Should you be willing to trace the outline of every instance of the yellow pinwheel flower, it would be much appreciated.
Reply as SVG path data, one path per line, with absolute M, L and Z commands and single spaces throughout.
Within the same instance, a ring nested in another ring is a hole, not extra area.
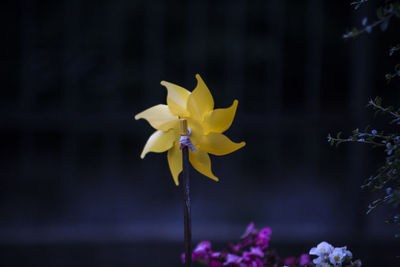
M 150 136 L 146 143 L 141 155 L 142 160 L 148 152 L 163 152 L 168 151 L 168 161 L 170 170 L 176 185 L 179 184 L 178 178 L 179 174 L 182 170 L 182 153 L 179 142 L 180 138 L 179 123 L 179 119 L 183 118 L 187 120 L 188 127 L 192 130 L 190 138 L 197 151 L 189 151 L 189 161 L 195 169 L 204 175 L 218 182 L 218 178 L 212 173 L 211 166 L 211 162 L 208 154 L 219 155 L 223 155 L 228 154 L 244 146 L 245 142 L 237 143 L 233 142 L 222 133 L 228 129 L 232 123 L 239 102 L 235 99 L 231 107 L 223 109 L 214 109 L 214 100 L 209 90 L 199 74 L 196 75 L 197 83 L 196 88 L 191 92 L 177 85 L 164 81 L 160 83 L 168 90 L 167 99 L 167 105 L 161 104 L 152 107 L 136 115 L 135 119 L 146 119 L 156 131 Z

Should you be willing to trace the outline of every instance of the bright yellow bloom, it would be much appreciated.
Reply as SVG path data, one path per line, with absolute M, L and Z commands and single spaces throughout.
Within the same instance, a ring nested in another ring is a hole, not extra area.
M 182 170 L 182 153 L 179 142 L 180 138 L 179 123 L 179 119 L 183 118 L 187 119 L 188 126 L 192 131 L 190 138 L 196 149 L 195 153 L 189 149 L 189 161 L 195 169 L 204 175 L 218 182 L 218 178 L 212 173 L 211 166 L 211 162 L 208 153 L 215 155 L 223 155 L 228 154 L 244 146 L 246 142 L 234 143 L 222 133 L 228 129 L 232 123 L 238 103 L 235 99 L 231 107 L 224 109 L 214 109 L 214 100 L 209 90 L 199 74 L 196 75 L 197 83 L 196 88 L 191 92 L 177 85 L 163 81 L 160 83 L 168 90 L 167 101 L 167 105 L 160 104 L 152 107 L 136 115 L 135 119 L 146 119 L 156 131 L 150 136 L 142 151 L 141 158 L 144 158 L 148 152 L 164 152 L 168 150 L 168 160 L 170 171 L 177 186 L 179 183 L 178 178 L 179 174 Z

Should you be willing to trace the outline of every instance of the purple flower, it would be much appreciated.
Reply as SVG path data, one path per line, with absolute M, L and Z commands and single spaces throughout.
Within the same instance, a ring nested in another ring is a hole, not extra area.
M 221 254 L 220 252 L 212 252 L 211 254 L 211 258 L 214 259 L 216 259 L 220 258 Z
M 299 261 L 299 265 L 302 266 L 312 265 L 310 264 L 312 263 L 309 255 L 307 254 L 302 254 L 300 257 Z
M 264 228 L 260 233 L 259 233 L 256 239 L 256 244 L 262 249 L 263 249 L 267 248 L 269 243 L 271 231 L 270 230 L 269 228 Z M 269 231 L 267 230 L 268 229 L 269 229 Z
M 252 236 L 249 236 L 245 238 L 242 240 L 242 248 L 252 245 L 254 241 Z
M 208 241 L 203 241 L 199 243 L 196 247 L 194 251 L 194 252 L 198 251 L 196 252 L 205 251 L 210 251 L 211 249 L 211 243 Z
M 259 234 L 266 235 L 266 236 L 270 236 L 272 234 L 272 230 L 268 227 L 265 228 L 263 228 L 262 231 L 261 229 Z
M 254 223 L 250 223 L 248 226 L 239 243 L 229 243 L 228 246 L 219 251 L 211 251 L 211 243 L 208 241 L 202 241 L 197 245 L 192 254 L 193 262 L 198 262 L 204 264 L 209 267 L 264 267 L 264 265 L 270 267 L 279 267 L 283 265 L 293 267 L 310 267 L 314 266 L 308 254 L 303 254 L 299 257 L 289 257 L 285 259 L 281 258 L 275 251 L 269 249 L 269 243 L 272 232 L 270 228 L 268 227 L 258 230 L 254 227 Z M 182 261 L 185 262 L 185 255 L 182 253 Z
M 251 262 L 246 266 L 250 267 L 263 267 L 264 265 L 262 261 L 258 258 L 257 258 Z
M 244 252 L 243 254 L 243 258 L 246 262 L 250 262 L 253 259 L 257 257 L 263 258 L 264 256 L 264 254 L 262 250 L 258 247 L 251 247 L 249 252 Z
M 295 265 L 297 260 L 295 257 L 290 257 L 285 259 L 284 260 L 284 264 L 287 265 Z
M 209 266 L 212 267 L 221 267 L 223 266 L 218 260 L 212 259 L 210 262 Z
M 208 241 L 201 241 L 194 250 L 192 254 L 192 260 L 195 261 L 201 259 L 199 260 L 203 260 L 208 263 L 209 261 L 211 250 L 211 243 Z
M 211 251 L 211 243 L 208 241 L 201 241 L 196 247 L 192 253 L 192 261 L 202 260 L 206 262 L 207 263 L 209 263 Z M 181 258 L 182 258 L 182 262 L 185 263 L 185 253 L 182 253 Z
M 271 229 L 268 227 L 261 229 L 256 239 L 256 244 L 262 248 L 263 249 L 267 248 L 269 243 L 270 237 L 270 236 L 272 233 Z
M 229 266 L 229 264 L 238 264 L 242 261 L 242 257 L 240 257 L 236 255 L 228 253 L 226 257 L 226 261 L 223 264 L 223 266 Z
M 244 234 L 240 237 L 243 239 L 244 239 L 250 236 L 250 235 L 255 233 L 257 231 L 254 228 L 254 224 L 252 221 L 247 227 Z
M 239 243 L 236 245 L 235 245 L 232 243 L 229 244 L 230 248 L 234 251 L 232 252 L 237 252 L 241 250 L 243 247 L 243 245 Z

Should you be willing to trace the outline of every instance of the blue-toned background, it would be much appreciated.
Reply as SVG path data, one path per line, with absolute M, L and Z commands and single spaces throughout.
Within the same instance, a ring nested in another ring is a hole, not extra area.
M 166 91 L 159 81 L 166 80 L 192 90 L 196 84 L 194 74 L 199 73 L 210 88 L 217 107 L 228 107 L 235 98 L 239 100 L 237 115 L 227 134 L 232 140 L 248 142 L 243 149 L 223 157 L 212 157 L 213 171 L 221 179 L 218 184 L 192 170 L 193 241 L 212 240 L 215 248 L 238 239 L 251 220 L 260 228 L 270 226 L 273 231 L 271 244 L 284 256 L 299 255 L 325 239 L 337 246 L 347 245 L 368 266 L 399 266 L 399 242 L 393 237 L 397 228 L 385 226 L 385 216 L 391 212 L 382 209 L 366 217 L 365 212 L 373 194 L 359 190 L 362 181 L 375 171 L 383 161 L 380 150 L 353 144 L 332 148 L 326 141 L 327 134 L 362 128 L 368 124 L 382 125 L 365 106 L 371 97 L 382 96 L 387 104 L 399 104 L 399 81 L 386 85 L 384 75 L 394 67 L 387 50 L 396 40 L 397 29 L 391 25 L 385 34 L 376 31 L 352 41 L 343 41 L 342 34 L 351 27 L 360 25 L 363 16 L 375 14 L 373 5 L 354 12 L 349 1 L 290 0 L 216 1 L 132 1 L 93 1 L 67 0 L 61 1 L 3 1 L 1 21 L 2 35 L 0 115 L 0 266 L 180 266 L 180 254 L 183 250 L 183 212 L 181 188 L 175 186 L 170 175 L 165 154 L 148 154 L 143 161 L 138 157 L 152 129 L 145 121 L 134 121 L 134 114 L 156 104 L 165 103 Z

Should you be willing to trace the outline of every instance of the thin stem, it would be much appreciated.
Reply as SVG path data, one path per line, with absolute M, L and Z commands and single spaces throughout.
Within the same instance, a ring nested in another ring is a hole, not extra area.
M 376 109 L 380 110 L 380 111 L 389 113 L 391 115 L 397 119 L 399 119 L 400 117 L 400 115 L 398 113 L 391 111 L 389 111 L 389 108 L 383 108 L 382 106 L 378 105 L 372 100 L 371 101 L 370 99 L 369 104 L 372 106 Z
M 345 39 L 350 38 L 354 38 L 359 35 L 365 32 L 370 32 L 366 29 L 368 28 L 371 29 L 381 24 L 385 21 L 389 20 L 394 14 L 395 13 L 387 13 L 389 14 L 376 21 L 368 25 L 366 25 L 355 34 L 351 31 L 346 34 L 343 35 L 344 40 Z
M 331 137 L 330 140 L 332 140 L 336 143 L 340 143 L 353 142 L 357 142 L 361 143 L 370 144 L 378 147 L 385 146 L 384 144 L 379 143 L 372 141 L 365 140 L 361 139 L 355 140 L 352 138 L 343 139 L 339 139 Z
M 188 151 L 188 147 L 184 147 L 182 151 L 183 163 L 183 190 L 184 196 L 183 194 L 184 200 L 184 232 L 185 254 L 185 262 L 187 267 L 192 267 L 192 248 L 191 225 L 191 206 L 190 195 L 189 172 L 189 164 Z

